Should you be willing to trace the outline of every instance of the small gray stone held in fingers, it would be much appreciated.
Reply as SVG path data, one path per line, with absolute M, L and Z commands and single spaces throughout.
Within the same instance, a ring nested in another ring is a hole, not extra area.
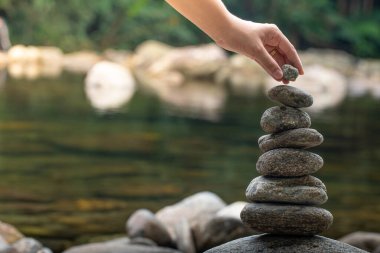
M 309 115 L 305 112 L 295 108 L 284 106 L 277 106 L 267 109 L 263 114 L 260 123 L 263 130 L 268 133 L 276 133 L 292 129 L 301 128 L 309 128 L 311 125 L 311 120 Z
M 298 69 L 294 67 L 293 66 L 288 64 L 284 64 L 282 67 L 283 75 L 283 79 L 290 81 L 295 81 L 297 78 L 299 74 Z
M 309 107 L 313 104 L 313 99 L 311 95 L 293 86 L 287 85 L 278 85 L 268 91 L 268 97 L 273 101 L 278 102 L 284 105 L 296 108 L 300 108 Z

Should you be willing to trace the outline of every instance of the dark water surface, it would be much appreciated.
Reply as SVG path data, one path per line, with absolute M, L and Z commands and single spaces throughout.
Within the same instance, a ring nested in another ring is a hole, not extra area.
M 73 242 L 83 242 L 95 236 L 124 233 L 124 224 L 129 214 L 139 208 L 145 207 L 154 211 L 196 192 L 207 190 L 215 192 L 227 202 L 244 200 L 245 189 L 251 179 L 257 175 L 255 164 L 260 152 L 257 146 L 257 140 L 263 133 L 258 125 L 262 112 L 272 104 L 262 96 L 246 98 L 229 95 L 220 122 L 212 122 L 175 116 L 168 113 L 168 108 L 154 96 L 138 92 L 129 103 L 117 113 L 111 114 L 98 113 L 92 109 L 83 92 L 83 77 L 66 75 L 58 80 L 19 81 L 9 80 L 0 90 L 0 220 L 14 224 L 29 236 L 38 237 L 53 247 L 58 248 Z M 315 175 L 324 181 L 328 189 L 329 201 L 323 206 L 333 213 L 335 220 L 333 226 L 325 235 L 335 238 L 356 230 L 380 231 L 380 102 L 368 97 L 348 98 L 338 107 L 318 114 L 311 114 L 313 126 L 325 136 L 325 143 L 314 150 L 325 158 L 325 167 Z

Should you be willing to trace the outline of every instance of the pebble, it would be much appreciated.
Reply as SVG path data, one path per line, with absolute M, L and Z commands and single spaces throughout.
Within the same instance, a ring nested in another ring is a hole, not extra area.
M 220 246 L 207 251 L 204 253 L 247 253 L 245 252 L 254 253 L 299 253 L 303 252 L 312 253 L 363 253 L 367 252 L 347 244 L 321 236 L 303 237 L 272 235 L 266 234 L 264 235 L 256 235 L 239 239 Z
M 295 81 L 297 78 L 299 74 L 298 69 L 294 67 L 293 66 L 288 64 L 284 64 L 282 67 L 283 75 L 283 79 L 290 81 Z
M 155 216 L 152 212 L 146 209 L 139 209 L 132 214 L 128 220 L 126 224 L 126 229 L 128 234 L 131 239 L 135 238 L 142 237 L 150 239 L 156 243 L 160 246 L 172 246 L 173 244 L 171 237 L 165 227 Z
M 298 128 L 309 128 L 311 125 L 311 121 L 310 117 L 307 113 L 295 108 L 284 106 L 278 106 L 267 109 L 263 114 L 260 123 L 263 130 L 268 133 L 275 133 Z
M 276 102 L 278 102 L 286 106 L 297 108 L 310 107 L 313 103 L 313 99 L 311 95 L 293 86 L 287 85 L 279 85 L 274 87 L 268 91 L 268 97 L 272 100 Z
M 309 176 L 290 178 L 273 178 L 261 176 L 254 179 L 252 181 L 249 185 L 246 191 L 246 196 L 249 201 L 254 202 L 267 202 L 290 203 L 296 204 L 319 205 L 325 203 L 328 199 L 325 185 L 317 177 Z
M 294 205 L 259 203 L 251 203 L 246 205 L 241 214 L 241 218 L 244 223 L 255 231 L 265 233 L 288 235 L 292 235 L 305 236 L 318 234 L 328 229 L 332 223 L 334 217 L 327 210 L 317 207 L 312 206 Z
M 295 148 L 304 149 L 314 147 L 319 145 L 324 141 L 323 137 L 317 130 L 308 128 L 301 128 L 297 129 L 294 129 L 275 134 L 265 135 L 259 138 L 258 142 L 260 149 L 264 152 L 274 149 L 283 148 Z
M 262 175 L 266 176 L 283 177 L 293 177 L 302 176 L 314 173 L 320 169 L 323 165 L 323 159 L 318 155 L 314 153 L 303 150 L 292 149 L 286 148 L 281 148 L 268 151 L 259 157 L 256 166 L 257 171 Z

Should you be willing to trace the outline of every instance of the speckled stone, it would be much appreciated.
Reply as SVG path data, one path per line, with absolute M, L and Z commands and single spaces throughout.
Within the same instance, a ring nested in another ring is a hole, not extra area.
M 285 235 L 314 235 L 323 232 L 329 228 L 333 221 L 333 217 L 331 213 L 324 209 L 312 206 L 266 203 L 250 203 L 245 206 L 241 213 L 241 218 L 244 224 L 258 232 Z
M 294 67 L 293 66 L 288 64 L 284 64 L 282 67 L 283 75 L 283 79 L 290 81 L 295 81 L 297 78 L 299 74 L 298 69 Z
M 363 253 L 367 252 L 344 243 L 320 236 L 303 237 L 285 236 L 263 234 L 265 235 L 256 235 L 235 240 L 204 252 L 207 253 L 282 253 L 352 253 Z
M 317 130 L 308 128 L 301 128 L 297 129 L 294 129 L 275 134 L 265 135 L 259 138 L 258 142 L 260 149 L 264 152 L 274 149 L 283 148 L 297 148 L 304 149 L 314 147 L 320 145 L 323 141 L 323 137 Z
M 275 133 L 298 128 L 309 128 L 311 125 L 311 119 L 307 113 L 295 108 L 284 106 L 277 106 L 268 109 L 263 113 L 260 124 L 263 130 L 268 133 Z
M 274 87 L 268 91 L 268 97 L 272 100 L 276 102 L 278 102 L 286 106 L 297 108 L 310 107 L 313 103 L 313 99 L 311 95 L 293 86 L 287 85 L 279 85 Z
M 256 168 L 258 172 L 262 175 L 266 176 L 283 177 L 293 177 L 302 176 L 314 173 L 320 169 L 323 165 L 323 159 L 318 155 L 314 153 L 303 150 L 292 149 L 286 148 L 277 149 L 271 150 L 267 152 L 260 156 L 256 164 Z
M 277 178 L 260 176 L 252 180 L 248 187 L 247 186 L 246 195 L 247 199 L 252 202 L 268 202 L 289 203 L 298 204 L 319 205 L 325 203 L 328 199 L 325 185 L 317 177 L 309 176 L 290 178 Z

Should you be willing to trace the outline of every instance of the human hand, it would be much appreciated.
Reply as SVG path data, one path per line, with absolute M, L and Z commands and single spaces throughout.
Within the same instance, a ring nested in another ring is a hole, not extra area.
M 281 65 L 288 64 L 295 66 L 298 70 L 300 75 L 304 74 L 302 64 L 296 50 L 283 33 L 279 29 L 276 25 L 256 23 L 240 19 L 234 16 L 232 16 L 229 29 L 225 33 L 223 36 L 216 40 L 217 44 L 227 50 L 242 54 L 258 62 L 266 71 L 270 75 L 277 81 L 281 81 L 285 84 L 289 83 L 289 81 L 283 79 L 283 74 L 281 69 Z

